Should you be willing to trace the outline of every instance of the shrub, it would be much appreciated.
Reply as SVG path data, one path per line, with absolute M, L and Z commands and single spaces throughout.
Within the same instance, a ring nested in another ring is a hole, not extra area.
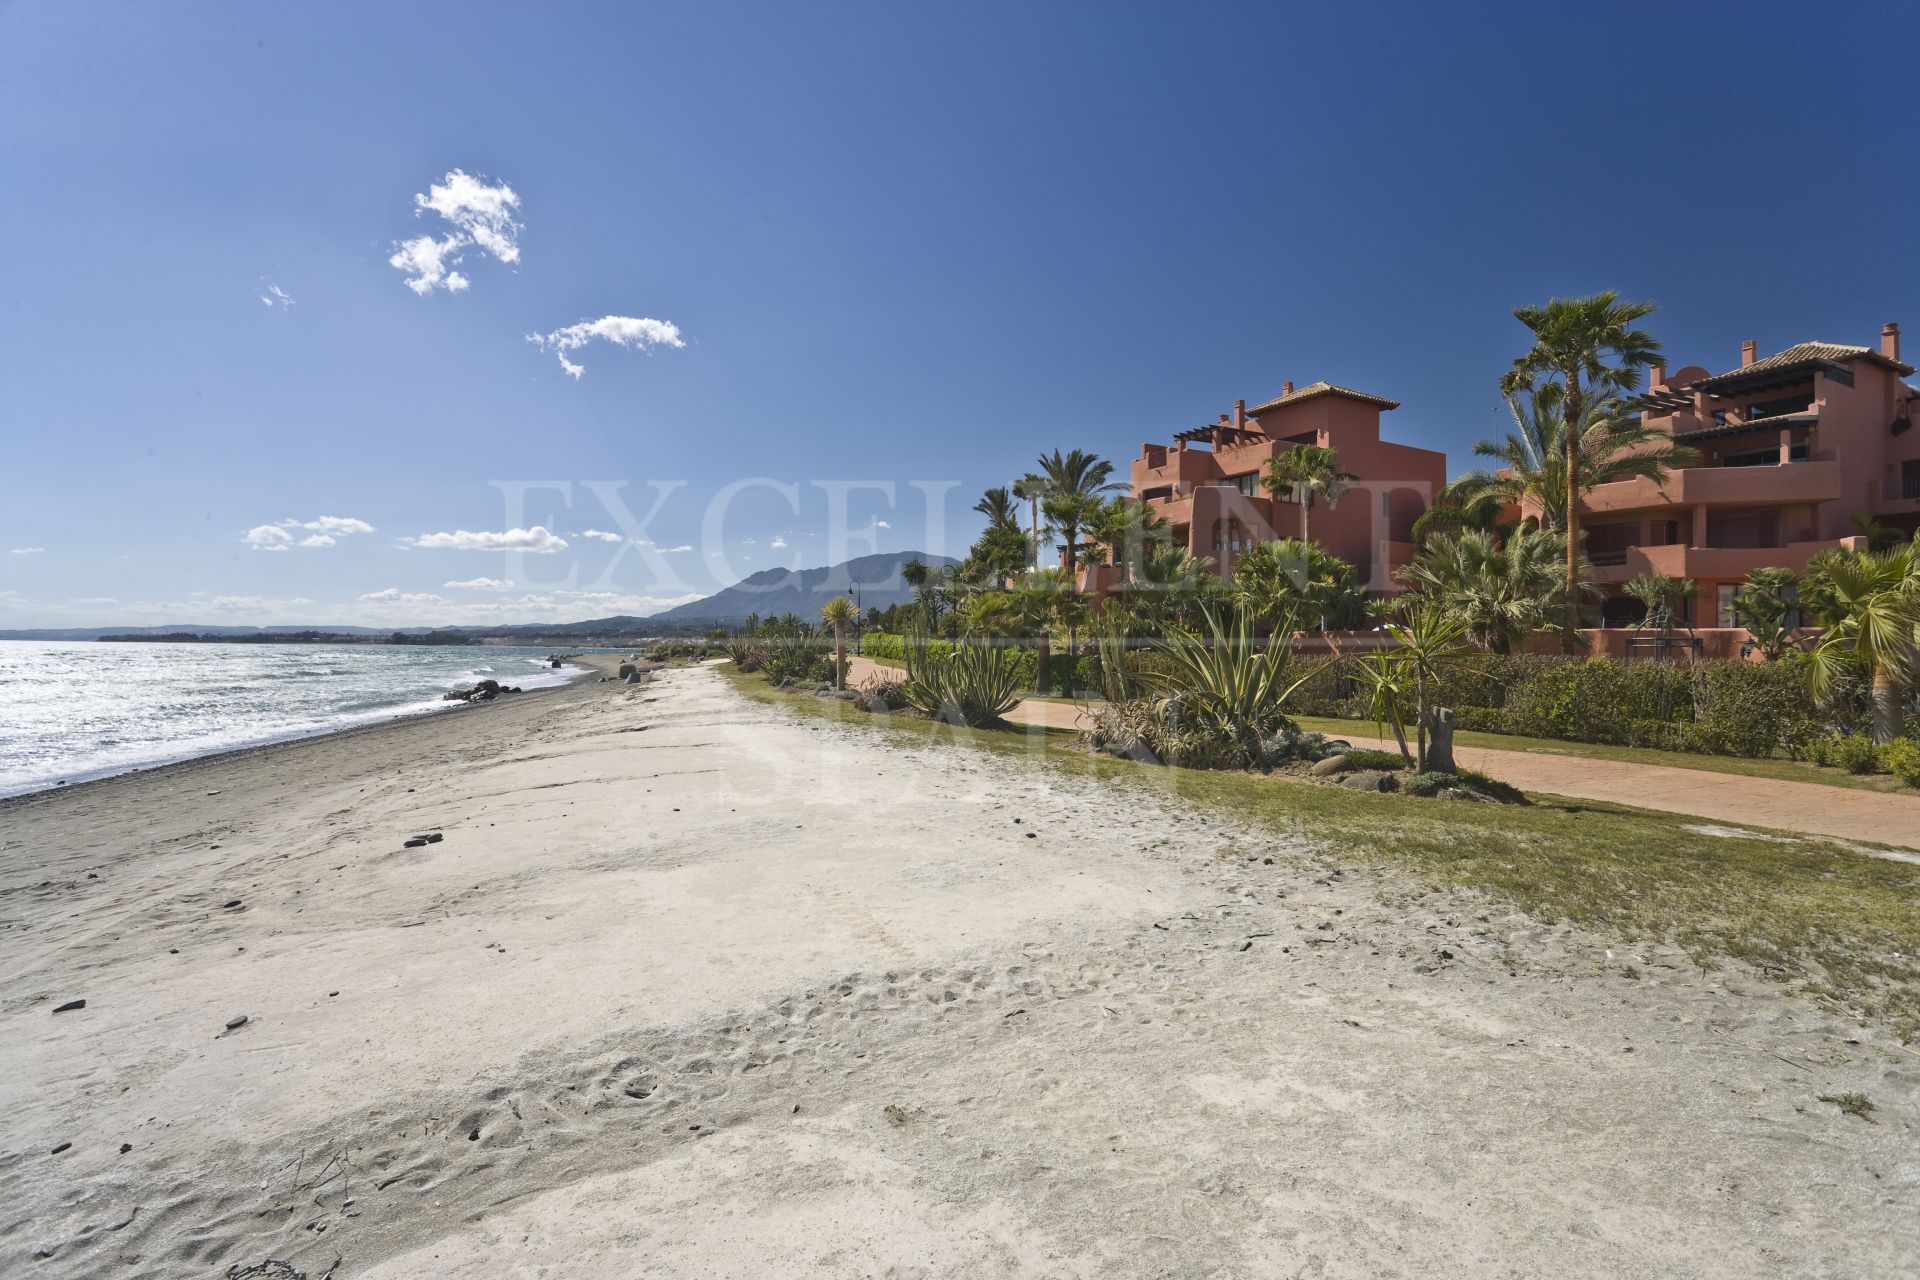
M 1260 745 L 1261 764 L 1269 767 L 1295 761 L 1316 761 L 1332 753 L 1333 749 L 1325 735 L 1315 732 L 1288 730 L 1264 739 Z
M 1205 615 L 1205 636 L 1175 629 L 1159 652 L 1167 667 L 1157 679 L 1175 698 L 1192 726 L 1216 738 L 1240 760 L 1258 764 L 1261 743 L 1274 734 L 1298 728 L 1287 714 L 1290 700 L 1301 681 L 1299 672 L 1290 669 L 1291 645 L 1286 636 L 1277 636 L 1263 644 L 1256 636 L 1251 611 L 1241 606 L 1224 618 L 1209 609 Z
M 1870 738 L 1862 734 L 1829 739 L 1825 751 L 1826 763 L 1854 774 L 1869 774 L 1875 772 L 1879 765 L 1878 752 Z
M 1691 749 L 1713 754 L 1764 757 L 1804 732 L 1799 722 L 1811 719 L 1815 708 L 1797 665 L 1727 661 L 1698 663 L 1688 674 L 1694 721 L 1688 736 Z
M 1355 768 L 1373 770 L 1399 770 L 1407 767 L 1406 759 L 1396 751 L 1350 748 L 1343 752 L 1344 756 Z
M 882 713 L 909 706 L 905 691 L 905 682 L 896 680 L 870 682 L 861 692 L 864 696 L 864 703 L 871 712 Z
M 1878 749 L 1878 764 L 1881 769 L 1892 774 L 1908 787 L 1920 787 L 1920 743 L 1910 738 L 1901 738 L 1888 742 Z
M 1456 782 L 1455 775 L 1442 772 L 1430 771 L 1411 775 L 1401 781 L 1401 788 L 1406 794 L 1418 797 L 1429 797 L 1438 795 Z

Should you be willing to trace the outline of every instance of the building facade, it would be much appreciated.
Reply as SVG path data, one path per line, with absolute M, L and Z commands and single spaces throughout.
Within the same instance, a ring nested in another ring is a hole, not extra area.
M 1131 495 L 1171 522 L 1174 541 L 1196 555 L 1212 558 L 1220 575 L 1230 575 L 1237 557 L 1255 543 L 1300 536 L 1304 517 L 1314 542 L 1354 566 L 1369 591 L 1380 596 L 1401 591 L 1396 575 L 1412 559 L 1412 526 L 1446 482 L 1446 459 L 1443 453 L 1382 440 L 1380 414 L 1398 408 L 1397 402 L 1320 381 L 1297 389 L 1288 381 L 1279 397 L 1248 410 L 1243 400 L 1214 423 L 1177 433 L 1172 444 L 1145 444 L 1131 466 Z M 1298 443 L 1337 449 L 1340 467 L 1358 478 L 1333 506 L 1321 499 L 1308 513 L 1289 497 L 1270 498 L 1260 484 L 1268 461 L 1285 453 Z
M 1865 546 L 1853 518 L 1860 514 L 1909 533 L 1920 525 L 1920 432 L 1912 429 L 1919 394 L 1902 380 L 1915 370 L 1901 361 L 1899 326 L 1887 324 L 1877 348 L 1805 342 L 1761 359 L 1752 340 L 1743 344 L 1740 366 L 1718 375 L 1693 365 L 1671 373 L 1656 365 L 1640 404 L 1643 422 L 1698 452 L 1698 462 L 1672 471 L 1663 486 L 1639 478 L 1595 487 L 1581 504 L 1586 550 L 1598 581 L 1612 590 L 1605 612 L 1609 626 L 1632 622 L 1639 606 L 1619 597 L 1618 585 L 1645 571 L 1694 580 L 1697 589 L 1686 621 L 1697 627 L 1731 627 L 1730 600 L 1750 571 L 1774 565 L 1802 573 L 1813 556 L 1836 546 Z

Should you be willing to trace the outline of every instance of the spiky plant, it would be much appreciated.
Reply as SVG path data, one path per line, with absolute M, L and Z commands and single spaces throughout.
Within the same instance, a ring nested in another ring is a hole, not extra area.
M 851 598 L 844 596 L 835 596 L 822 606 L 820 612 L 823 619 L 832 629 L 835 647 L 834 670 L 834 683 L 837 690 L 846 688 L 847 660 L 846 642 L 848 627 L 857 620 L 858 610 Z
M 939 721 L 976 727 L 999 721 L 1019 703 L 1022 683 L 1017 653 L 976 636 L 960 640 L 949 654 L 936 655 L 929 652 L 925 629 L 916 629 L 908 638 L 906 651 L 908 675 L 902 690 L 907 704 Z
M 1282 628 L 1270 642 L 1261 644 L 1251 609 L 1237 606 L 1224 622 L 1218 610 L 1203 610 L 1204 633 L 1174 629 L 1161 649 L 1156 681 L 1193 725 L 1219 737 L 1249 764 L 1261 761 L 1260 743 L 1269 736 L 1298 729 L 1286 712 L 1291 697 L 1320 667 L 1291 679 L 1291 628 Z

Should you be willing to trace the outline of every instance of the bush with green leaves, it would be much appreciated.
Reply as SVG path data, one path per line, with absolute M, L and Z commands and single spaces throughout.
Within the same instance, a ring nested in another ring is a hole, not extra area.
M 1879 754 L 1870 737 L 1864 733 L 1826 738 L 1809 755 L 1815 762 L 1843 770 L 1849 773 L 1862 775 L 1876 772 L 1879 766 Z
M 1369 770 L 1400 770 L 1407 767 L 1407 760 L 1400 753 L 1393 751 L 1362 748 L 1350 748 L 1340 752 L 1354 768 Z
M 1179 708 L 1181 721 L 1218 739 L 1231 757 L 1250 765 L 1260 762 L 1260 743 L 1273 735 L 1298 728 L 1287 712 L 1289 701 L 1302 679 L 1291 663 L 1291 636 L 1284 631 L 1263 642 L 1257 635 L 1253 610 L 1241 605 L 1228 612 L 1204 609 L 1202 633 L 1173 629 L 1158 653 L 1165 665 L 1154 678 Z
M 1899 738 L 1882 745 L 1878 751 L 1878 765 L 1880 769 L 1891 774 L 1909 787 L 1920 787 L 1920 743 L 1910 738 Z
M 1057 652 L 1050 656 L 1049 693 L 1056 696 L 1073 696 L 1083 691 L 1098 691 L 1101 687 L 1100 655 L 1096 650 L 1071 657 Z M 861 637 L 859 653 L 870 658 L 897 663 L 906 663 L 909 637 L 900 633 L 868 632 Z M 998 641 L 991 641 L 1012 655 L 1020 673 L 1024 690 L 1032 690 L 1036 684 L 1037 654 L 1035 650 Z M 925 641 L 928 655 L 941 656 L 952 654 L 964 641 L 929 638 Z

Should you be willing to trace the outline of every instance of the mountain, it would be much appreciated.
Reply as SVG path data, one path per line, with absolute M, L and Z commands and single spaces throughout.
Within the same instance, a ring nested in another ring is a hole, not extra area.
M 935 568 L 959 563 L 950 558 L 914 552 L 892 552 L 865 556 L 825 568 L 794 570 L 782 568 L 761 571 L 713 595 L 653 615 L 648 621 L 659 623 L 699 621 L 734 622 L 754 613 L 766 618 L 791 612 L 814 621 L 827 600 L 853 591 L 861 608 L 883 608 L 910 600 L 912 593 L 900 573 L 906 562 L 916 558 Z

